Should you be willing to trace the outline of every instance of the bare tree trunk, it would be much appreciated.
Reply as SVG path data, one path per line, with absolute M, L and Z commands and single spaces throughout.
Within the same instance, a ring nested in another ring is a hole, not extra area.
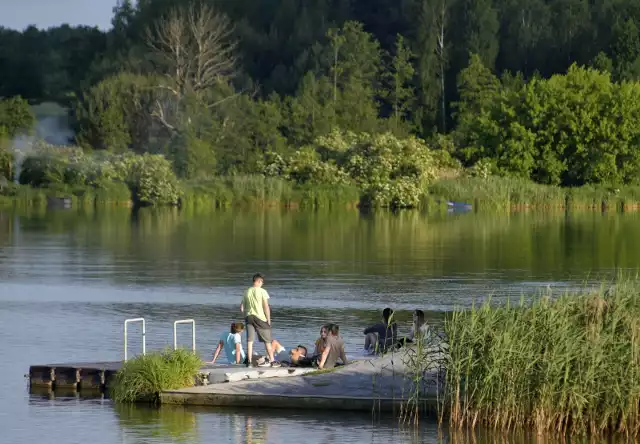
M 189 95 L 206 107 L 214 107 L 225 101 L 228 97 L 221 99 L 209 93 L 218 86 L 226 85 L 236 73 L 236 58 L 234 54 L 236 45 L 231 36 L 233 29 L 228 18 L 205 5 L 192 6 L 188 9 L 174 9 L 167 16 L 156 21 L 152 27 L 147 29 L 147 43 L 160 71 L 164 73 L 164 81 L 157 85 L 158 95 L 153 116 L 169 131 L 176 131 L 178 118 L 184 98 Z

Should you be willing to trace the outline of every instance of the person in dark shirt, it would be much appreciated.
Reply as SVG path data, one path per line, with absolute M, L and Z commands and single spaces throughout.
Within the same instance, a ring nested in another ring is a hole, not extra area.
M 388 307 L 383 310 L 382 317 L 382 322 L 369 327 L 364 330 L 365 340 L 364 350 L 365 354 L 373 354 L 384 353 L 387 349 L 397 342 L 397 325 L 393 319 L 393 310 Z

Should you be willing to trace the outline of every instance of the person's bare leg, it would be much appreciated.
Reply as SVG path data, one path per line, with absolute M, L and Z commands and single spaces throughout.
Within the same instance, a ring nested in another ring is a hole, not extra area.
M 270 362 L 274 362 L 274 355 L 272 343 L 268 342 L 265 342 L 265 346 L 267 354 L 269 358 Z
M 252 363 L 253 349 L 253 341 L 248 341 L 247 344 L 247 358 L 250 365 Z
M 280 343 L 275 338 L 273 341 L 272 339 L 271 345 L 273 349 L 274 350 L 278 350 L 282 347 Z

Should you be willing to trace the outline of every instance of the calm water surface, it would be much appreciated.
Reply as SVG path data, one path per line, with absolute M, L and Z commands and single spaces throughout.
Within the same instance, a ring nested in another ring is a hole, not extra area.
M 551 288 L 555 292 L 572 290 L 590 281 L 613 276 L 616 269 L 636 270 L 640 262 L 640 217 L 635 215 L 557 214 L 478 215 L 474 214 L 425 215 L 415 212 L 365 215 L 349 211 L 326 213 L 272 211 L 228 211 L 205 215 L 146 210 L 133 215 L 128 211 L 109 210 L 90 213 L 66 212 L 0 213 L 0 373 L 4 385 L 0 398 L 0 442 L 90 443 L 94 444 L 187 442 L 276 443 L 304 437 L 305 443 L 472 442 L 535 442 L 525 437 L 439 435 L 434 423 L 425 423 L 418 429 L 399 426 L 394 419 L 340 413 L 168 408 L 156 409 L 114 405 L 108 400 L 28 393 L 24 375 L 32 364 L 66 361 L 119 360 L 123 354 L 122 323 L 127 318 L 142 316 L 147 320 L 147 349 L 159 349 L 172 343 L 172 321 L 183 318 L 196 318 L 198 350 L 207 359 L 218 337 L 231 321 L 239 319 L 238 303 L 255 270 L 267 275 L 265 286 L 272 295 L 274 336 L 286 345 L 312 342 L 321 324 L 329 320 L 339 322 L 350 354 L 358 351 L 364 326 L 378 319 L 380 310 L 388 305 L 398 309 L 406 331 L 412 308 L 426 309 L 431 323 L 439 325 L 443 313 L 457 306 L 468 306 L 491 295 L 497 302 Z M 129 353 L 138 353 L 141 343 L 133 326 Z M 190 332 L 187 326 L 180 333 L 179 341 L 188 345 Z

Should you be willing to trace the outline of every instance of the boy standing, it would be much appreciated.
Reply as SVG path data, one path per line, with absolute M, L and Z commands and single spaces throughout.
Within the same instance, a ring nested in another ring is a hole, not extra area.
M 247 367 L 252 367 L 253 345 L 256 334 L 259 341 L 264 343 L 270 362 L 274 362 L 274 358 L 271 335 L 271 316 L 269 302 L 269 296 L 266 290 L 262 288 L 264 282 L 264 278 L 262 274 L 258 273 L 253 276 L 253 286 L 246 291 L 240 307 L 246 319 L 247 343 Z

